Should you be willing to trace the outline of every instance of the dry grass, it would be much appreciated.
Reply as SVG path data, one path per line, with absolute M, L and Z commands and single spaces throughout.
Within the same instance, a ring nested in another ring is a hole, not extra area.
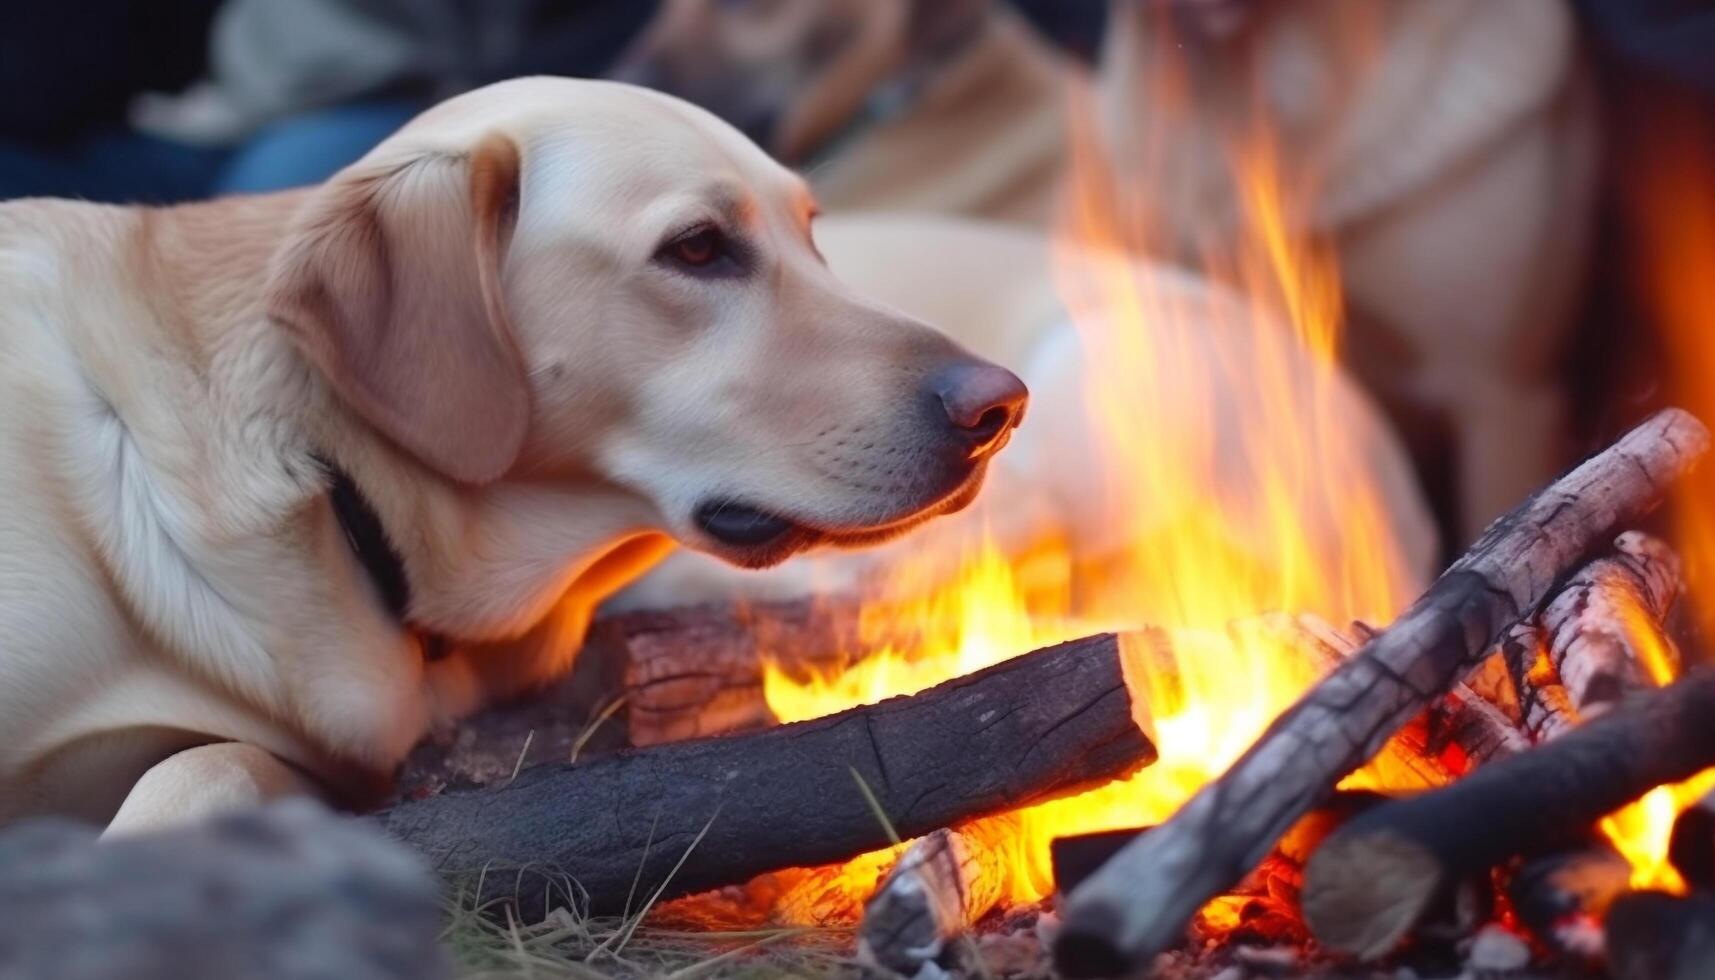
M 861 974 L 849 955 L 853 946 L 851 930 L 769 928 L 744 931 L 701 931 L 651 925 L 649 908 L 624 917 L 583 917 L 561 907 L 536 924 L 524 925 L 504 913 L 497 919 L 492 910 L 475 907 L 466 897 L 471 891 L 455 892 L 442 940 L 454 960 L 457 976 L 466 980 L 581 980 L 615 978 L 661 980 L 772 980 L 776 978 L 847 978 Z

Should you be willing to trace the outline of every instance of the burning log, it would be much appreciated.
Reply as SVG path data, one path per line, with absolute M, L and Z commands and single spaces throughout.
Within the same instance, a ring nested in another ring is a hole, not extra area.
M 1608 972 L 1618 980 L 1702 980 L 1715 975 L 1715 897 L 1700 895 L 1684 898 L 1657 892 L 1640 892 L 1620 898 L 1610 910 L 1606 923 Z
M 1018 830 L 1018 818 L 1006 814 L 953 829 L 942 829 L 918 839 L 906 849 L 866 906 L 858 937 L 858 961 L 911 977 L 925 964 L 939 958 L 949 942 L 954 940 L 998 903 L 1004 888 L 1011 841 Z
M 1640 532 L 1628 531 L 1615 540 L 1617 554 L 1591 562 L 1578 572 L 1543 610 L 1541 620 L 1549 638 L 1549 655 L 1574 705 L 1584 716 L 1594 716 L 1613 704 L 1627 690 L 1648 683 L 1647 666 L 1654 659 L 1676 660 L 1672 644 L 1659 629 L 1680 589 L 1679 560 L 1664 543 Z
M 1715 793 L 1710 793 L 1681 813 L 1676 820 L 1670 842 L 1669 857 L 1673 866 L 1687 883 L 1694 887 L 1706 890 L 1715 890 Z
M 1474 767 L 1527 750 L 1531 743 L 1525 733 L 1512 722 L 1501 708 L 1461 683 L 1455 685 L 1448 695 L 1438 702 L 1432 715 L 1431 746 L 1448 741 L 1458 746 L 1465 756 L 1469 767 Z
M 1527 735 L 1536 743 L 1547 741 L 1575 727 L 1579 721 L 1578 712 L 1549 658 L 1540 626 L 1533 620 L 1515 624 L 1506 631 L 1500 644 L 1519 697 L 1522 724 Z
M 1155 759 L 1127 687 L 1119 637 L 1104 634 L 1031 653 L 917 694 L 752 734 L 679 742 L 590 760 L 528 768 L 507 784 L 402 801 L 377 817 L 384 827 L 446 871 L 482 872 L 479 899 L 516 901 L 524 914 L 543 915 L 551 905 L 573 902 L 604 914 L 638 907 L 652 895 L 671 896 L 747 880 L 763 871 L 828 863 L 888 845 L 888 838 L 853 775 L 861 779 L 899 833 L 913 836 L 1123 777 Z M 507 874 L 492 867 L 508 865 L 550 870 Z
M 1682 780 L 1715 762 L 1715 671 L 1700 671 L 1669 687 L 1635 694 L 1604 716 L 1541 747 L 1488 765 L 1446 788 L 1384 804 L 1357 817 L 1328 838 L 1308 863 L 1302 897 L 1306 922 L 1327 947 L 1365 957 L 1377 957 L 1391 950 L 1410 930 L 1435 897 L 1451 883 L 1494 866 L 1516 854 L 1537 852 L 1578 839 L 1600 818 L 1658 785 Z
M 1069 896 L 1055 952 L 1058 965 L 1069 976 L 1100 976 L 1136 971 L 1176 939 L 1197 908 L 1262 860 L 1279 836 L 1382 745 L 1387 737 L 1473 668 L 1504 629 L 1533 611 L 1556 582 L 1617 527 L 1633 523 L 1659 503 L 1665 489 L 1704 453 L 1710 433 L 1690 414 L 1672 409 L 1662 412 L 1498 521 L 1400 618 L 1287 711 L 1227 773 L 1203 789 L 1172 818 L 1131 844 Z M 1529 761 L 1544 751 L 1577 751 L 1570 735 L 1555 745 L 1480 768 L 1472 779 Z M 1425 798 L 1461 789 L 1459 784 Z
M 643 747 L 700 736 L 767 727 L 775 722 L 762 695 L 763 658 L 791 656 L 798 667 L 837 666 L 840 653 L 858 647 L 859 604 L 849 599 L 770 602 L 744 607 L 718 605 L 625 614 L 597 625 L 614 636 L 625 650 L 624 687 L 631 744 Z

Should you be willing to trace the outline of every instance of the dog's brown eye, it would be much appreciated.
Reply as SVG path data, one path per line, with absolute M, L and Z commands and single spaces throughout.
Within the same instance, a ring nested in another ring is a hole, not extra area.
M 721 256 L 723 249 L 723 242 L 719 230 L 708 228 L 677 239 L 669 246 L 674 258 L 688 266 L 701 268 L 708 265 Z

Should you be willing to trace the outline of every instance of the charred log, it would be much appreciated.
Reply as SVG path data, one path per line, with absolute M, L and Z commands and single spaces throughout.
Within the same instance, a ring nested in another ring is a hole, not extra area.
M 1676 820 L 1670 843 L 1669 856 L 1673 866 L 1687 883 L 1694 887 L 1706 890 L 1715 890 L 1715 793 L 1710 793 L 1681 813 Z
M 1608 972 L 1617 980 L 1704 980 L 1715 975 L 1715 897 L 1700 895 L 1683 898 L 1657 892 L 1640 892 L 1620 898 L 1610 910 L 1606 923 Z
M 1621 707 L 1549 744 L 1484 767 L 1447 788 L 1384 804 L 1358 817 L 1329 837 L 1308 862 L 1302 908 L 1312 930 L 1328 947 L 1370 958 L 1387 953 L 1407 934 L 1434 898 L 1451 882 L 1492 867 L 1519 853 L 1541 853 L 1578 840 L 1596 820 L 1659 785 L 1684 779 L 1715 762 L 1715 671 L 1704 671 L 1666 688 L 1633 694 Z
M 1069 976 L 1096 976 L 1138 971 L 1155 954 L 1174 942 L 1197 908 L 1256 865 L 1291 824 L 1330 792 L 1337 781 L 1375 753 L 1397 729 L 1472 669 L 1504 629 L 1532 612 L 1556 582 L 1618 527 L 1629 525 L 1658 505 L 1666 488 L 1705 452 L 1710 438 L 1704 426 L 1684 411 L 1663 411 L 1498 521 L 1399 619 L 1286 712 L 1228 772 L 1205 788 L 1166 822 L 1127 847 L 1069 896 L 1055 960 Z M 1478 770 L 1472 779 L 1538 755 L 1532 751 Z
M 1592 838 L 1584 843 L 1525 860 L 1511 878 L 1507 891 L 1519 918 L 1535 935 L 1559 953 L 1592 962 L 1603 957 L 1603 921 L 1612 903 L 1630 889 L 1631 864 L 1608 842 Z
M 1615 540 L 1616 554 L 1593 561 L 1580 570 L 1543 609 L 1541 621 L 1549 639 L 1548 654 L 1576 709 L 1590 717 L 1607 709 L 1627 691 L 1649 683 L 1649 668 L 1654 661 L 1665 675 L 1678 665 L 1672 644 L 1660 627 L 1680 589 L 1679 562 L 1664 542 L 1632 530 Z
M 377 816 L 384 827 L 448 872 L 470 871 L 481 880 L 479 899 L 515 901 L 523 916 L 541 916 L 553 905 L 571 903 L 604 913 L 636 908 L 651 895 L 672 896 L 746 880 L 767 870 L 829 863 L 886 846 L 889 841 L 857 782 L 860 777 L 901 835 L 916 835 L 1123 777 L 1153 760 L 1155 754 L 1127 688 L 1118 636 L 1103 634 L 1028 654 L 915 695 L 748 735 L 703 739 L 630 751 L 577 764 L 534 766 L 498 787 L 455 791 L 399 804 Z

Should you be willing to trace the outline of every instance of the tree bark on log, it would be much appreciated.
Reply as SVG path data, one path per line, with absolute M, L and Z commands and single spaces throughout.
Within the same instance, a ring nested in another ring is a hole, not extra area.
M 480 872 L 479 901 L 512 900 L 524 916 L 542 916 L 554 905 L 572 902 L 603 914 L 637 909 L 652 895 L 672 896 L 743 881 L 768 870 L 823 864 L 886 846 L 890 841 L 852 774 L 861 778 L 901 835 L 912 836 L 1121 778 L 1154 760 L 1154 748 L 1137 721 L 1143 713 L 1128 692 L 1118 636 L 1104 634 L 1038 651 L 906 697 L 748 735 L 694 740 L 627 752 L 572 765 L 558 764 L 529 768 L 507 784 L 404 801 L 376 816 L 382 826 L 448 872 Z
M 938 959 L 947 946 L 1003 898 L 1014 836 L 1020 831 L 1017 817 L 1003 814 L 956 828 L 944 828 L 910 843 L 868 902 L 858 932 L 858 961 L 913 977 L 925 963 Z
M 1579 840 L 1598 819 L 1660 784 L 1682 780 L 1715 762 L 1715 672 L 1702 670 L 1667 688 L 1635 693 L 1607 715 L 1532 751 L 1487 765 L 1447 788 L 1384 804 L 1353 819 L 1322 844 L 1307 865 L 1301 905 L 1309 928 L 1329 948 L 1369 958 L 1386 954 L 1406 935 L 1435 896 L 1451 882 L 1520 854 L 1541 853 Z
M 1668 676 L 1677 671 L 1677 655 L 1660 627 L 1680 590 L 1679 560 L 1663 542 L 1635 530 L 1619 535 L 1614 554 L 1591 562 L 1579 571 L 1544 608 L 1540 619 L 1549 640 L 1549 656 L 1575 707 L 1583 717 L 1592 717 L 1607 709 L 1627 691 L 1650 683 L 1652 661 L 1660 660 L 1655 669 Z
M 1672 408 L 1657 415 L 1490 526 L 1481 539 L 1388 628 L 1286 712 L 1228 772 L 1201 791 L 1172 818 L 1122 851 L 1069 897 L 1055 952 L 1061 971 L 1076 977 L 1114 975 L 1139 970 L 1155 954 L 1175 942 L 1198 907 L 1260 862 L 1282 833 L 1384 744 L 1387 737 L 1472 668 L 1505 628 L 1534 611 L 1554 583 L 1617 528 L 1634 523 L 1659 503 L 1666 488 L 1704 453 L 1709 443 L 1708 429 L 1687 413 Z
M 643 747 L 695 737 L 768 727 L 775 722 L 763 697 L 763 663 L 769 657 L 790 667 L 811 670 L 836 669 L 859 648 L 859 603 L 849 597 L 773 602 L 741 606 L 716 605 L 625 615 L 607 622 L 627 653 L 623 681 L 631 744 Z
M 1700 895 L 1683 898 L 1658 892 L 1640 892 L 1618 899 L 1610 910 L 1606 926 L 1608 969 L 1615 980 L 1704 980 L 1715 975 L 1715 897 Z

